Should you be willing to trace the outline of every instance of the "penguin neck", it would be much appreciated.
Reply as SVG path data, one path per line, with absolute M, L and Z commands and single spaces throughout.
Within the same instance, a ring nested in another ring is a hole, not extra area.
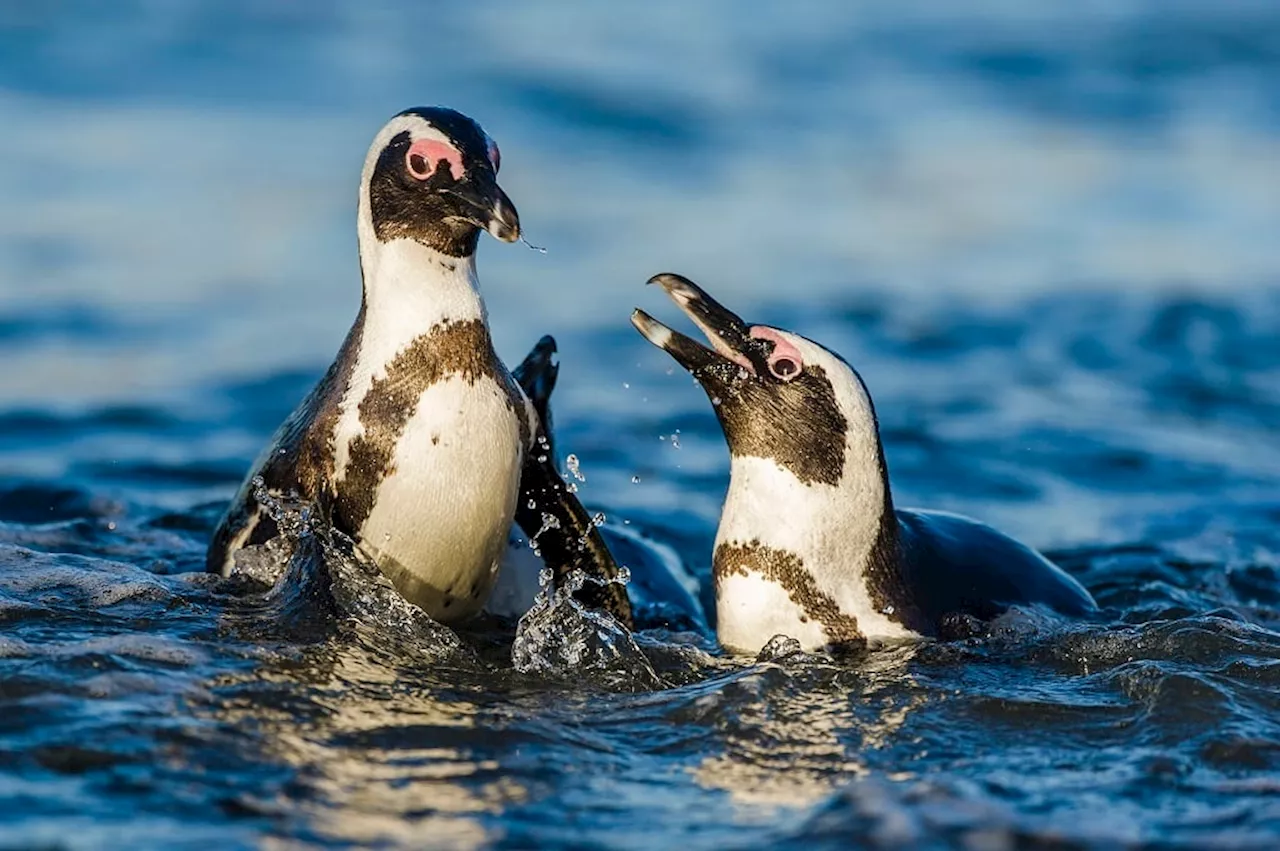
M 833 584 L 864 575 L 868 568 L 896 545 L 896 519 L 882 459 L 872 457 L 855 469 L 847 469 L 837 486 L 804 483 L 770 459 L 749 456 L 732 458 L 728 491 L 716 543 L 757 541 L 761 545 L 791 553 L 801 559 L 809 572 L 825 575 Z
M 410 239 L 376 240 L 362 217 L 360 232 L 360 257 L 364 283 L 361 311 L 338 359 L 345 372 L 335 430 L 331 434 L 336 478 L 343 479 L 347 474 L 353 439 L 367 431 L 360 409 L 378 380 L 384 379 L 402 354 L 419 347 L 434 334 L 447 333 L 465 323 L 479 323 L 479 335 L 463 334 L 463 338 L 473 341 L 486 348 L 481 354 L 500 367 L 488 335 L 486 309 L 478 288 L 474 256 L 452 257 Z
M 461 257 L 452 257 L 411 239 L 395 239 L 384 242 L 371 238 L 361 240 L 361 264 L 364 283 L 362 311 L 364 325 L 362 347 L 368 355 L 386 360 L 434 327 L 459 322 L 478 321 L 487 326 L 487 312 L 479 290 L 474 254 Z
M 873 406 L 865 391 L 853 399 L 843 399 L 841 407 L 847 423 L 844 434 L 831 437 L 844 442 L 843 467 L 836 483 L 806 482 L 772 458 L 732 455 L 729 487 L 716 543 L 757 541 L 762 546 L 785 551 L 800 559 L 821 587 L 832 590 L 852 584 L 863 585 L 888 567 L 896 570 L 897 526 L 884 455 Z

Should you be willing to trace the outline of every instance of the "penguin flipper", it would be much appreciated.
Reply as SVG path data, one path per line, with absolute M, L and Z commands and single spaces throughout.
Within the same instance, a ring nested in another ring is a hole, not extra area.
M 556 383 L 559 368 L 556 342 L 552 336 L 544 335 L 520 364 L 511 373 L 534 406 L 541 424 L 540 434 L 547 440 L 545 448 L 548 455 L 554 457 L 553 432 L 550 405 L 550 397 Z
M 574 570 L 580 570 L 590 579 L 575 595 L 579 601 L 594 608 L 604 609 L 629 628 L 633 625 L 631 606 L 625 585 L 611 581 L 619 575 L 618 565 L 584 506 L 568 488 L 556 468 L 549 402 L 559 371 L 554 338 L 548 335 L 543 337 L 512 374 L 534 406 L 540 421 L 537 435 L 540 440 L 525 454 L 515 519 L 527 537 L 535 541 L 545 564 L 552 568 L 557 586 L 563 584 Z
M 545 564 L 553 570 L 556 586 L 561 586 L 575 570 L 581 570 L 589 579 L 574 597 L 587 606 L 605 610 L 629 629 L 633 626 L 631 605 L 625 585 L 614 581 L 621 572 L 594 522 L 575 494 L 571 493 L 556 468 L 550 452 L 536 448 L 527 454 L 523 465 L 515 519 L 529 539 L 535 542 Z

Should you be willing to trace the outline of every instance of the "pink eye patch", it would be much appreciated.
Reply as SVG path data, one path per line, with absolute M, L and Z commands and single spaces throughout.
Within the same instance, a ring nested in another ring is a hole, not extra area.
M 769 362 L 771 369 L 778 378 L 788 379 L 794 377 L 804 367 L 804 360 L 799 350 L 776 330 L 763 326 L 752 326 L 749 330 L 749 335 L 753 338 L 774 342 L 774 348 L 769 357 Z M 784 362 L 791 361 L 789 365 Z
M 440 162 L 449 163 L 451 174 L 454 180 L 461 180 L 465 173 L 461 153 L 448 143 L 433 139 L 419 139 L 411 144 L 406 154 L 406 166 L 410 174 L 418 180 L 425 180 L 434 174 Z

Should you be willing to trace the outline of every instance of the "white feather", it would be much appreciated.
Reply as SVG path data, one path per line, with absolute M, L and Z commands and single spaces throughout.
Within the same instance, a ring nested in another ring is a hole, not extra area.
M 797 640 L 807 650 L 819 649 L 828 643 L 828 638 L 821 624 L 805 616 L 804 610 L 791 599 L 783 586 L 756 573 L 734 574 L 717 581 L 717 634 L 721 645 L 728 650 L 743 653 L 757 653 L 773 636 L 781 634 Z
M 379 484 L 373 509 L 359 531 L 363 547 L 410 598 L 437 619 L 456 620 L 480 611 L 496 578 L 515 510 L 522 454 L 516 417 L 509 407 L 505 391 L 487 377 L 470 384 L 458 376 L 427 387 L 398 442 L 392 461 L 395 470 Z M 457 599 L 447 608 L 442 607 L 446 590 Z
M 362 246 L 362 256 L 376 255 L 382 258 L 375 278 L 366 278 L 364 327 L 347 391 L 341 403 L 335 443 L 335 467 L 339 480 L 344 476 L 349 459 L 348 443 L 363 431 L 357 406 L 367 393 L 374 379 L 385 377 L 385 366 L 415 340 L 442 322 L 487 318 L 478 286 L 474 258 L 449 258 L 412 240 L 398 239 L 381 245 L 375 239 L 371 247 Z

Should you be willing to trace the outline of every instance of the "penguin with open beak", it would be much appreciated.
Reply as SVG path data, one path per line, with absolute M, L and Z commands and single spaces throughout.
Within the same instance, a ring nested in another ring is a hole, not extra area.
M 1082 616 L 1097 610 L 1093 598 L 1078 582 L 1033 549 L 980 522 L 949 513 L 894 508 L 874 405 L 862 378 L 840 356 L 817 343 L 781 328 L 748 324 L 683 276 L 665 273 L 652 278 L 707 337 L 705 346 L 636 309 L 631 322 L 647 340 L 667 352 L 698 381 L 711 400 L 731 452 L 730 481 L 715 542 L 713 561 L 719 641 L 728 651 L 757 653 L 773 635 L 784 634 L 813 649 L 937 635 L 948 614 L 990 619 L 1013 605 L 1042 605 L 1067 616 Z

